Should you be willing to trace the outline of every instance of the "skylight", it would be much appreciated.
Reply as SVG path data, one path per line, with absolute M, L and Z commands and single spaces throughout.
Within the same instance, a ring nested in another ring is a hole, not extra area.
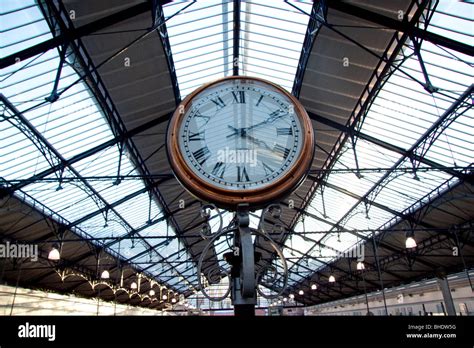
M 213 0 L 193 3 L 188 1 L 173 2 L 164 6 L 165 18 L 174 16 L 166 23 L 181 94 L 183 98 L 199 86 L 218 78 L 232 75 L 233 49 L 233 0 Z M 256 76 L 278 84 L 291 91 L 301 52 L 309 17 L 282 1 L 245 0 L 241 2 L 239 53 L 239 75 Z M 311 12 L 312 1 L 291 1 L 307 13 Z

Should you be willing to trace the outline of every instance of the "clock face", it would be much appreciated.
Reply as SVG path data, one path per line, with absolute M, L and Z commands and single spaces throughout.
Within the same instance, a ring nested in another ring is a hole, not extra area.
M 280 87 L 262 79 L 247 77 L 231 76 L 200 87 L 182 101 L 171 118 L 167 134 L 167 152 L 171 167 L 180 183 L 192 194 L 203 201 L 211 202 L 220 207 L 233 210 L 241 204 L 245 204 L 254 209 L 283 198 L 298 186 L 306 176 L 314 155 L 314 144 L 313 129 L 307 113 L 297 99 Z
M 195 175 L 212 186 L 234 191 L 242 191 L 267 187 L 287 174 L 298 159 L 303 147 L 303 128 L 292 100 L 286 95 L 272 85 L 257 80 L 240 78 L 228 80 L 212 85 L 194 96 L 185 111 L 178 129 L 177 139 L 180 151 L 187 166 Z

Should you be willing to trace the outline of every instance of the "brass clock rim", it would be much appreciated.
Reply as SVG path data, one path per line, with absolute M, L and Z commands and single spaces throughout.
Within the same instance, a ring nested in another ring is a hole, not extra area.
M 241 203 L 247 203 L 253 207 L 258 207 L 282 197 L 298 186 L 304 178 L 312 162 L 314 153 L 314 137 L 311 122 L 304 108 L 298 100 L 280 86 L 264 79 L 248 76 L 229 76 L 210 82 L 199 87 L 186 97 L 177 107 L 168 125 L 167 138 L 167 153 L 172 168 L 178 180 L 190 193 L 199 198 L 225 208 L 234 208 Z M 215 85 L 236 79 L 245 80 L 251 80 L 271 86 L 288 98 L 295 107 L 295 112 L 301 124 L 303 145 L 298 156 L 291 165 L 287 173 L 273 182 L 263 187 L 249 189 L 231 190 L 215 186 L 199 177 L 187 164 L 179 148 L 179 130 L 185 115 L 196 95 Z

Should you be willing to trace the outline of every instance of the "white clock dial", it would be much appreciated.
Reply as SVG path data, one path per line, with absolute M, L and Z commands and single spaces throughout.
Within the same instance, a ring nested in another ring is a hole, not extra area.
M 230 190 L 241 190 L 262 188 L 283 177 L 290 169 L 302 151 L 303 132 L 300 120 L 296 115 L 292 101 L 273 87 L 254 80 L 235 79 L 229 82 L 216 84 L 196 95 L 185 112 L 179 129 L 178 140 L 180 150 L 187 165 L 198 177 L 214 186 Z

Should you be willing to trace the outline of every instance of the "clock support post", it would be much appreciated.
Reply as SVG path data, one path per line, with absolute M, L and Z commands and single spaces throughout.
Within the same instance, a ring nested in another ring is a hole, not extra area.
M 238 227 L 234 235 L 234 252 L 229 261 L 232 267 L 231 272 L 231 297 L 234 308 L 234 312 L 236 316 L 255 316 L 256 292 L 255 267 L 255 257 L 254 250 L 249 223 L 249 209 L 248 204 L 239 204 L 236 215 Z

